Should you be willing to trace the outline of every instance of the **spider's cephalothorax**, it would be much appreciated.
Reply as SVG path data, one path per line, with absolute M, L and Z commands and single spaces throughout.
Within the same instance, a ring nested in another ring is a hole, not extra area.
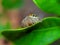
M 40 20 L 38 16 L 34 14 L 29 14 L 29 15 L 25 17 L 22 21 L 22 23 L 23 27 L 27 27 L 32 25 L 33 24 L 34 24 Z

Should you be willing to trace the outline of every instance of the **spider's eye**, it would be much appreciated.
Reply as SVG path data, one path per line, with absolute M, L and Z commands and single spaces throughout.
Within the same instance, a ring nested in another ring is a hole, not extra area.
M 33 17 L 37 17 L 37 15 L 33 14 L 32 15 Z

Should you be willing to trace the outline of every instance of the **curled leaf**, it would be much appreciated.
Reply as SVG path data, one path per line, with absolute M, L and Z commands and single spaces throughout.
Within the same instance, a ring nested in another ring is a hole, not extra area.
M 58 39 L 60 38 L 60 18 L 56 17 L 48 17 L 50 18 L 45 18 L 41 21 L 43 22 L 39 22 L 29 27 L 22 29 L 18 30 L 18 29 L 14 31 L 11 30 L 7 31 L 3 31 L 2 34 L 9 39 L 15 40 L 14 41 L 15 45 L 48 45 L 52 43 Z M 18 37 L 19 37 L 19 39 L 15 38 Z M 8 37 L 9 36 L 11 37 Z M 16 39 L 17 39 L 17 40 L 16 41 Z

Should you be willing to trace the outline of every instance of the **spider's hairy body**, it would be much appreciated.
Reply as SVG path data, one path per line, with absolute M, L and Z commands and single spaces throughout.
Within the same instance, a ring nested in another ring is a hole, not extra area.
M 22 21 L 22 23 L 23 27 L 27 27 L 32 25 L 33 24 L 34 24 L 40 20 L 39 17 L 35 16 L 37 15 L 32 14 L 30 15 L 25 17 Z

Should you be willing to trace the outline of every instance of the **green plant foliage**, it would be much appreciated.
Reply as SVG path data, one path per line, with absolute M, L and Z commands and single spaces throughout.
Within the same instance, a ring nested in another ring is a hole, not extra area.
M 1 33 L 7 29 L 11 29 L 11 26 L 9 22 L 8 21 L 6 25 L 2 25 L 0 22 L 0 38 L 4 37 L 3 36 Z
M 3 0 L 2 3 L 4 9 L 13 9 L 11 8 L 15 9 L 13 8 L 19 8 L 23 6 L 24 2 L 24 0 Z
M 4 32 L 4 26 L 0 24 L 0 38 L 4 37 L 3 36 L 1 33 L 3 30 Z
M 14 41 L 15 45 L 48 45 L 52 43 L 58 39 L 60 38 L 60 18 L 56 17 L 48 17 L 50 18 L 45 18 L 41 21 L 29 27 L 22 29 L 18 30 L 18 29 L 14 31 L 11 30 L 7 31 L 3 31 L 2 34 L 8 39 L 15 40 Z M 9 36 L 9 37 L 8 38 L 8 36 Z M 10 37 L 11 37 L 11 38 L 10 39 Z M 13 38 L 14 38 L 15 39 L 13 39 Z M 17 39 L 17 40 L 16 41 L 16 39 Z
M 0 30 L 4 29 L 4 26 L 0 24 Z
M 10 25 L 9 20 L 4 27 L 4 29 L 11 29 L 11 23 Z
M 33 0 L 34 3 L 41 9 L 46 12 L 52 14 L 50 13 L 60 15 L 60 0 Z

